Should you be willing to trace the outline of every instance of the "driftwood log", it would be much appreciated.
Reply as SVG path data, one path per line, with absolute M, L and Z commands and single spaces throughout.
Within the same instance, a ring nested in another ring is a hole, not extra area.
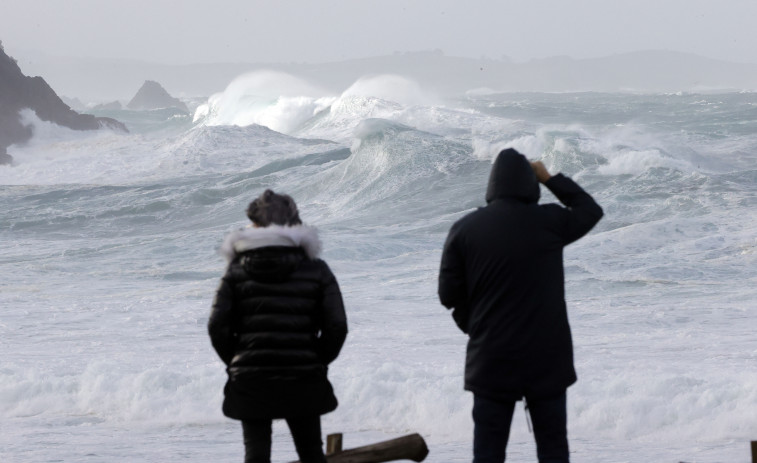
M 326 458 L 328 463 L 379 463 L 402 460 L 411 460 L 417 462 L 423 461 L 430 452 L 424 440 L 419 434 L 415 433 L 390 440 L 351 449 L 342 450 L 342 434 L 332 434 L 327 437 L 327 447 Z

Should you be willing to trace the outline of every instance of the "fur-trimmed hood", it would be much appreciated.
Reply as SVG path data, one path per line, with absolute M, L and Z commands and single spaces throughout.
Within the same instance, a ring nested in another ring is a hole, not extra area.
M 316 228 L 304 225 L 283 226 L 273 224 L 267 227 L 257 227 L 249 226 L 231 233 L 225 239 L 220 251 L 227 261 L 232 261 L 237 254 L 253 249 L 271 246 L 281 246 L 302 247 L 309 258 L 314 259 L 319 257 L 322 247 Z

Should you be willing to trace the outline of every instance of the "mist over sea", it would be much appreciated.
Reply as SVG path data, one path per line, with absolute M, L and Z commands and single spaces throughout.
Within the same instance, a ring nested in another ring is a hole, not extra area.
M 512 147 L 575 179 L 602 204 L 606 216 L 589 235 L 565 249 L 566 287 L 579 381 L 568 392 L 569 437 L 574 462 L 749 462 L 749 441 L 757 438 L 757 317 L 757 93 L 681 94 L 540 93 L 492 94 L 481 91 L 451 99 L 429 94 L 412 81 L 394 75 L 361 79 L 338 95 L 284 74 L 261 72 L 237 78 L 225 91 L 197 103 L 191 117 L 170 110 L 101 112 L 127 123 L 132 134 L 72 132 L 23 113 L 36 135 L 28 145 L 9 148 L 16 165 L 0 168 L 0 462 L 242 461 L 241 426 L 220 413 L 225 371 L 210 345 L 205 328 L 213 295 L 225 264 L 217 251 L 226 233 L 248 224 L 243 210 L 266 187 L 293 195 L 304 221 L 319 228 L 326 258 L 342 286 L 350 327 L 347 343 L 329 373 L 341 406 L 323 419 L 324 434 L 344 431 L 346 448 L 418 431 L 428 440 L 431 463 L 471 461 L 471 395 L 462 389 L 465 338 L 435 297 L 440 250 L 451 223 L 482 204 L 492 158 L 504 147 Z M 535 448 L 519 403 L 508 450 L 508 461 L 535 461 Z M 285 425 L 274 426 L 274 460 L 297 459 Z M 542 202 L 556 201 L 543 187 Z

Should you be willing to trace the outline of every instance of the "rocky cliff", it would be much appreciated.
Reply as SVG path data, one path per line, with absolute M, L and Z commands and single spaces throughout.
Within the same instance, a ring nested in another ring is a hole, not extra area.
M 94 130 L 102 128 L 107 128 L 128 132 L 126 126 L 117 120 L 109 118 L 100 118 L 87 114 L 80 114 L 74 111 L 60 99 L 53 89 L 48 85 L 42 77 L 29 77 L 23 74 L 15 60 L 7 55 L 0 43 L 0 164 L 9 163 L 13 160 L 7 153 L 6 148 L 12 144 L 27 142 L 33 135 L 32 127 L 22 125 L 19 116 L 19 111 L 26 108 L 33 110 L 40 119 L 76 130 Z

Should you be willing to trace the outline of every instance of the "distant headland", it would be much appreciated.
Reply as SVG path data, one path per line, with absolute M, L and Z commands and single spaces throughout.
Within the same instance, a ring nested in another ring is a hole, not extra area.
M 184 98 L 206 97 L 224 90 L 229 83 L 242 74 L 258 71 L 277 71 L 287 73 L 334 94 L 341 93 L 362 77 L 384 74 L 396 74 L 415 81 L 425 89 L 441 96 L 458 96 L 471 92 L 610 92 L 651 93 L 757 91 L 757 64 L 727 62 L 686 53 L 660 50 L 639 51 L 589 59 L 578 59 L 559 56 L 516 63 L 507 58 L 465 58 L 446 55 L 440 50 L 410 52 L 324 63 L 203 63 L 180 65 L 159 64 L 133 60 L 95 59 L 57 57 L 40 52 L 30 52 L 18 58 L 23 68 L 45 77 L 60 94 L 78 98 L 87 103 L 103 103 L 116 99 L 128 101 L 147 76 L 169 89 L 172 95 Z

